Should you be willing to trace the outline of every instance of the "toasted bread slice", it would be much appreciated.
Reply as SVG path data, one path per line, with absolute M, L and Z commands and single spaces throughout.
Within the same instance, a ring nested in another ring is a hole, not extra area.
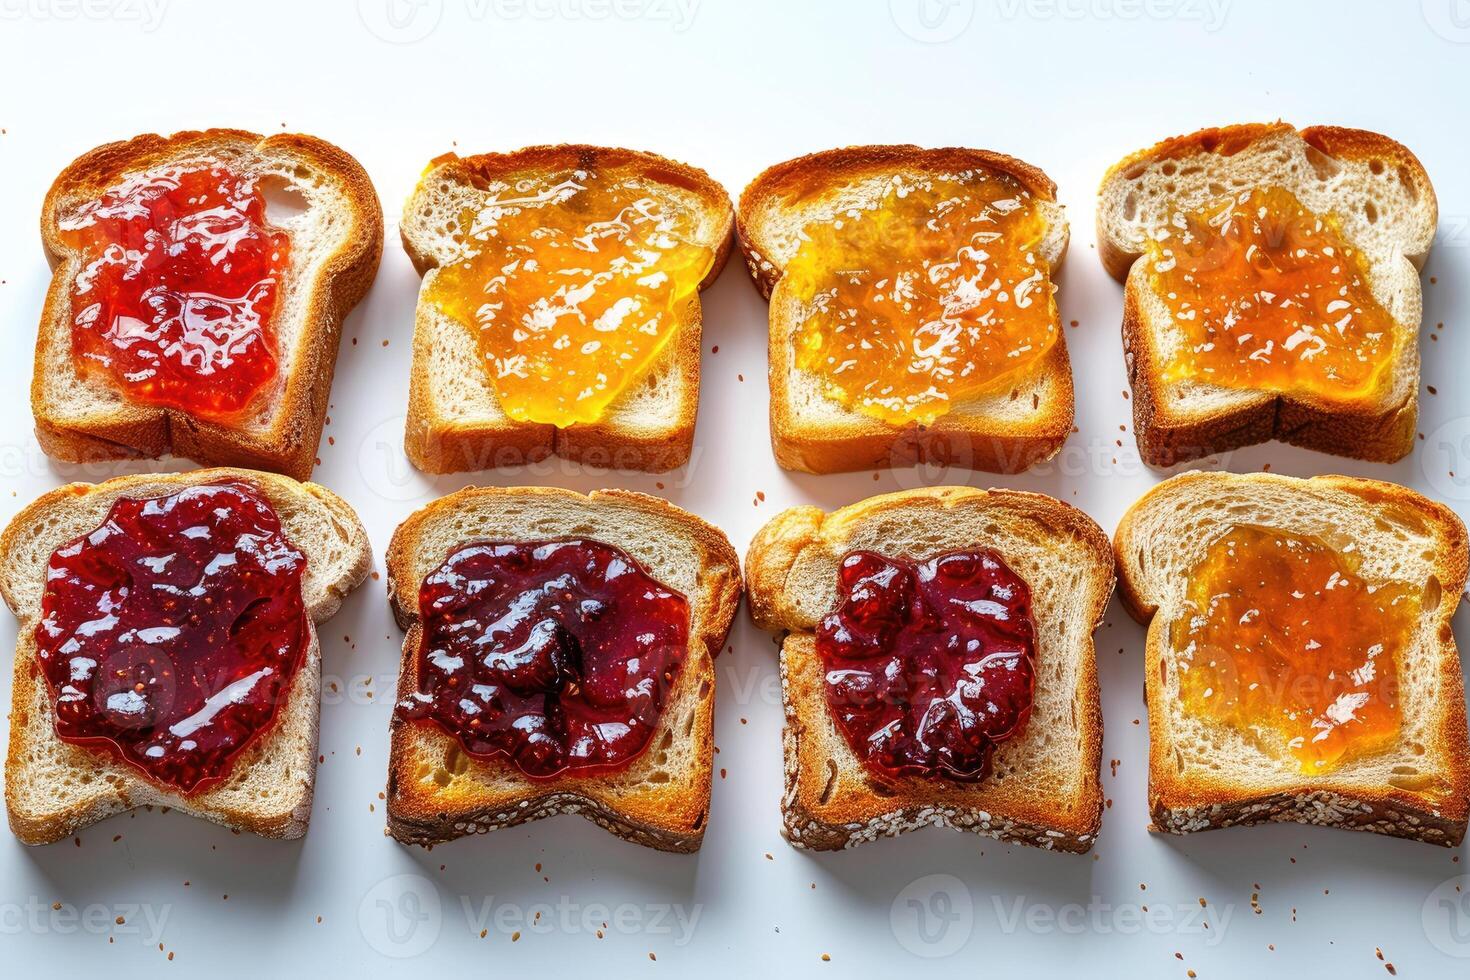
M 58 841 L 103 818 L 141 806 L 171 807 L 231 828 L 283 840 L 303 836 L 310 818 L 317 758 L 321 658 L 316 626 L 336 613 L 344 597 L 360 584 L 372 566 L 368 538 L 354 511 L 342 500 L 320 486 L 262 472 L 220 468 L 178 474 L 126 476 L 99 484 L 73 483 L 44 494 L 18 514 L 0 537 L 0 592 L 20 623 L 15 657 L 5 796 L 11 830 L 26 845 Z M 286 537 L 309 558 L 301 588 L 311 624 L 309 650 L 269 731 L 244 749 L 224 782 L 188 796 L 148 780 L 130 766 L 103 753 L 61 741 L 56 734 L 54 705 L 37 663 L 35 637 L 51 554 L 60 546 L 99 526 L 118 497 L 159 497 L 193 485 L 238 478 L 258 487 L 276 508 Z
M 1451 621 L 1467 579 L 1467 542 L 1464 524 L 1447 508 L 1398 485 L 1338 476 L 1298 479 L 1268 474 L 1237 475 L 1194 472 L 1165 481 L 1134 504 L 1118 527 L 1115 543 L 1123 598 L 1133 616 L 1148 625 L 1145 668 L 1150 737 L 1149 799 L 1154 829 L 1176 833 L 1272 821 L 1296 822 L 1369 831 L 1453 846 L 1464 838 L 1470 789 L 1464 686 Z M 1399 582 L 1423 588 L 1422 615 L 1415 635 L 1399 662 L 1397 690 L 1404 724 L 1396 746 L 1376 754 L 1348 759 L 1328 774 L 1304 776 L 1293 759 L 1280 759 L 1233 728 L 1186 714 L 1179 698 L 1179 653 L 1171 647 L 1169 628 L 1182 612 L 1190 570 L 1228 524 L 1247 523 L 1352 543 L 1362 563 L 1358 574 L 1372 583 Z
M 840 849 L 925 826 L 942 826 L 1051 849 L 1084 852 L 1091 848 L 1101 821 L 1100 766 L 1102 723 L 1092 631 L 1101 620 L 1113 588 L 1113 561 L 1105 535 L 1083 512 L 1043 494 L 947 487 L 876 496 L 829 514 L 810 506 L 788 509 L 759 531 L 745 557 L 751 612 L 758 627 L 787 632 L 780 655 L 786 722 L 783 738 L 785 756 L 784 833 L 793 846 L 823 850 Z M 996 747 L 991 775 L 973 784 L 910 776 L 875 781 L 837 728 L 828 706 L 822 662 L 815 649 L 814 628 L 836 603 L 838 567 L 844 554 L 860 549 L 919 558 L 976 546 L 994 549 L 1031 588 L 1036 629 L 1036 686 L 1031 718 L 1022 733 Z
M 519 180 L 578 171 L 632 174 L 644 178 L 671 210 L 697 215 L 698 241 L 716 252 L 714 263 L 698 287 L 701 291 L 716 279 L 728 256 L 734 216 L 727 192 L 704 171 L 646 152 L 580 145 L 559 145 L 464 157 L 448 154 L 432 160 L 405 206 L 401 225 L 403 245 L 423 279 L 416 311 L 405 450 L 416 467 L 430 473 L 473 471 L 537 461 L 552 454 L 604 467 L 627 470 L 664 471 L 684 464 L 691 454 L 699 391 L 702 315 L 697 294 L 683 306 L 675 332 L 641 378 L 634 378 L 598 421 L 564 427 L 515 421 L 504 413 L 482 363 L 474 334 L 427 299 L 437 269 L 463 252 L 459 218 L 466 208 L 483 206 Z
M 1144 461 L 1164 466 L 1274 439 L 1332 454 L 1383 462 L 1398 460 L 1411 450 L 1415 433 L 1419 363 L 1417 337 L 1423 306 L 1418 274 L 1435 236 L 1438 210 L 1434 190 L 1421 164 L 1407 148 L 1377 133 L 1333 127 L 1296 128 L 1280 123 L 1229 126 L 1171 139 L 1121 160 L 1108 171 L 1099 190 L 1097 214 L 1099 253 L 1109 273 L 1126 284 L 1122 332 L 1133 403 L 1136 438 Z M 1151 286 L 1144 242 L 1169 223 L 1176 210 L 1193 211 L 1226 194 L 1264 185 L 1284 186 L 1314 213 L 1336 215 L 1344 237 L 1368 259 L 1372 293 L 1405 334 L 1387 379 L 1373 397 L 1348 403 L 1305 393 L 1289 395 L 1221 386 L 1195 380 L 1166 381 L 1165 370 L 1182 338 L 1170 311 Z
M 1008 174 L 1028 190 L 1045 214 L 1049 229 L 1037 253 L 1056 273 L 1068 244 L 1068 226 L 1052 181 L 1035 167 L 999 153 L 963 148 L 925 149 L 908 145 L 851 147 L 816 153 L 773 166 L 756 177 L 741 195 L 737 222 L 738 237 L 748 268 L 762 296 L 769 300 L 769 367 L 771 440 L 778 463 L 786 469 L 817 473 L 909 466 L 922 463 L 1008 473 L 1019 472 L 1054 455 L 1071 432 L 1074 416 L 1073 387 L 1065 340 L 1059 329 L 1055 346 L 1032 371 L 977 398 L 956 403 L 932 425 L 894 426 L 846 407 L 826 395 L 821 379 L 796 368 L 792 337 L 808 313 L 800 299 L 782 285 L 784 269 L 798 251 L 804 227 L 835 220 L 848 210 L 875 206 L 885 185 L 897 175 L 919 179 L 977 170 Z
M 714 658 L 724 643 L 742 592 L 738 558 L 722 531 L 658 498 L 617 489 L 582 495 L 557 488 L 471 488 L 447 496 L 412 514 L 395 532 L 387 556 L 389 600 L 398 623 L 406 630 L 398 690 L 400 700 L 418 689 L 417 654 L 420 643 L 419 588 L 426 575 L 460 546 L 476 541 L 544 541 L 583 537 L 622 549 L 638 561 L 650 576 L 689 599 L 689 652 L 667 695 L 658 726 L 644 751 L 616 773 L 532 778 L 504 759 L 470 756 L 457 739 L 431 723 L 393 717 L 387 790 L 387 823 L 390 834 L 401 842 L 429 845 L 563 813 L 579 813 L 621 838 L 661 850 L 692 853 L 701 845 L 708 811 L 713 752 Z
M 368 291 L 381 257 L 383 235 L 381 206 L 367 175 L 358 162 L 339 148 L 308 135 L 281 134 L 265 137 L 243 131 L 218 129 L 170 136 L 146 135 L 96 148 L 76 160 L 59 175 L 46 195 L 41 234 L 54 270 L 40 324 L 31 396 L 38 440 L 47 454 L 73 462 L 177 455 L 205 464 L 242 466 L 279 472 L 303 481 L 311 475 L 323 427 L 344 317 Z M 84 203 L 96 199 L 128 177 L 159 165 L 218 162 L 261 178 L 267 200 L 267 221 L 291 235 L 290 263 L 282 281 L 272 324 L 278 344 L 278 375 L 235 420 L 202 420 L 182 411 L 133 402 L 105 380 L 80 376 L 72 359 L 72 291 L 82 257 L 61 241 L 60 222 Z

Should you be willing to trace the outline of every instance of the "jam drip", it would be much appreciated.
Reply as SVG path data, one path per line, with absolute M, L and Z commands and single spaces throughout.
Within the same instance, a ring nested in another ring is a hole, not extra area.
M 693 299 L 716 254 L 695 240 L 700 218 L 636 175 L 577 171 L 521 179 L 513 186 L 497 185 L 478 208 L 467 209 L 459 218 L 464 254 L 435 273 L 428 294 L 441 311 L 473 330 L 484 367 L 503 411 L 514 420 L 561 426 L 598 421 L 608 407 L 653 361 L 676 331 L 683 306 Z
M 987 775 L 995 746 L 1021 732 L 1030 714 L 1034 688 L 1035 633 L 1029 588 L 992 550 L 951 551 L 921 562 L 858 550 L 845 556 L 839 568 L 838 606 L 817 625 L 816 648 L 824 666 L 827 701 L 851 749 L 877 773 L 975 781 Z
M 195 164 L 157 168 L 138 175 L 79 208 L 59 225 L 63 242 L 81 253 L 82 268 L 72 288 L 72 356 L 80 374 L 104 377 L 133 401 L 183 410 L 202 418 L 225 419 L 241 413 L 278 372 L 277 339 L 271 325 L 289 252 L 289 237 L 265 224 L 265 199 L 254 178 L 234 173 L 220 165 Z
M 419 599 L 422 637 L 417 655 L 418 688 L 395 708 L 400 718 L 429 720 L 450 734 L 473 756 L 507 758 L 530 777 L 620 769 L 640 754 L 650 740 L 686 653 L 690 615 L 685 597 L 660 585 L 622 550 L 593 541 L 577 540 L 545 543 L 475 543 L 455 551 L 421 583 Z
M 1306 774 L 1327 772 L 1344 759 L 1392 746 L 1399 734 L 1398 659 L 1418 620 L 1421 608 L 1415 592 L 1400 583 L 1371 584 L 1359 576 L 1354 553 L 1335 550 L 1320 538 L 1251 525 L 1232 526 L 1209 546 L 1204 557 L 1190 570 L 1186 613 L 1172 624 L 1172 648 L 1178 652 L 1180 696 L 1188 713 L 1230 726 L 1253 738 L 1264 750 L 1294 758 Z
M 1030 192 L 1008 175 L 977 170 L 942 178 L 892 177 L 874 205 L 810 224 L 803 231 L 803 242 L 783 274 L 789 289 L 810 311 L 794 332 L 795 367 L 822 380 L 827 396 L 850 408 L 893 425 L 928 424 L 948 412 L 953 403 L 992 389 L 1038 362 L 1057 342 L 1058 322 L 1048 264 L 1037 252 L 1047 226 Z
M 1341 401 L 1372 394 L 1381 383 L 1402 332 L 1372 294 L 1366 257 L 1344 240 L 1336 217 L 1315 214 L 1283 187 L 1255 188 L 1210 204 L 1198 212 L 1176 215 L 1168 234 L 1148 244 L 1155 293 L 1165 301 L 1186 341 L 1164 373 L 1168 381 L 1195 380 L 1228 387 L 1312 395 Z
M 62 740 L 109 752 L 156 782 L 189 794 L 225 777 L 242 750 L 271 725 L 308 650 L 309 628 L 300 587 L 307 560 L 284 536 L 275 509 L 256 488 L 241 482 L 197 485 L 165 497 L 117 499 L 100 527 L 56 550 L 50 560 L 36 636 L 39 665 L 55 704 L 57 734 Z

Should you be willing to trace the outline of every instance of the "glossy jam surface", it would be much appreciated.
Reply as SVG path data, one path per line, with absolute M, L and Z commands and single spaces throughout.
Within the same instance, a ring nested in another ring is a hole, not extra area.
M 204 418 L 227 418 L 241 412 L 278 373 L 277 341 L 272 322 L 289 256 L 289 237 L 266 224 L 264 196 L 253 177 L 237 174 L 217 164 L 162 167 L 139 174 L 79 208 L 60 223 L 62 240 L 82 254 L 82 268 L 72 288 L 72 357 L 83 376 L 103 376 L 133 401 L 183 410 Z
M 1030 714 L 1034 689 L 1035 632 L 1029 587 L 991 550 L 946 553 L 921 562 L 858 550 L 845 556 L 839 568 L 838 605 L 817 627 L 816 648 L 824 666 L 827 702 L 853 751 L 877 772 L 975 782 L 987 774 L 995 745 L 1021 732 Z
M 649 366 L 675 333 L 683 305 L 693 301 L 716 253 L 695 239 L 699 215 L 655 190 L 640 176 L 574 171 L 492 186 L 480 207 L 463 212 L 459 224 L 465 250 L 459 259 L 437 270 L 429 295 L 439 309 L 474 332 L 483 364 L 503 410 L 514 420 L 563 426 L 600 419 L 609 405 Z
M 892 177 L 874 207 L 849 210 L 833 220 L 812 223 L 783 275 L 797 299 L 811 310 L 792 337 L 796 367 L 822 380 L 827 396 L 847 407 L 893 425 L 928 424 L 946 413 L 954 402 L 985 392 L 1037 363 L 1057 341 L 1058 322 L 1048 264 L 1037 252 L 1047 226 L 1030 193 L 1010 176 L 974 171 L 945 178 Z
M 107 751 L 159 783 L 190 793 L 225 777 L 241 751 L 271 725 L 310 644 L 301 584 L 307 560 L 283 535 L 279 516 L 259 490 L 245 482 L 196 485 L 165 497 L 118 499 L 98 529 L 59 548 L 51 557 L 36 636 L 39 664 L 55 703 L 57 733 L 63 740 Z
M 1312 213 L 1291 192 L 1278 187 L 1259 188 L 1217 201 L 1197 213 L 1179 214 L 1167 237 L 1149 243 L 1154 289 L 1171 311 L 1186 340 L 1165 372 L 1169 381 L 1191 379 L 1229 387 L 1313 395 L 1344 401 L 1374 393 L 1392 360 L 1400 331 L 1371 293 L 1366 257 L 1344 240 L 1336 218 Z
M 530 777 L 615 770 L 634 760 L 648 744 L 686 654 L 691 613 L 684 597 L 653 580 L 630 555 L 595 541 L 573 540 L 541 543 L 476 543 L 455 551 L 421 583 L 419 601 L 423 633 L 417 661 L 418 690 L 396 706 L 401 718 L 430 720 L 457 739 L 471 755 L 506 758 Z
M 1398 693 L 1399 656 L 1420 615 L 1418 595 L 1402 584 L 1371 584 L 1358 575 L 1356 555 L 1336 550 L 1321 539 L 1252 525 L 1237 525 L 1213 542 L 1189 575 L 1188 612 L 1172 624 L 1172 646 L 1179 654 L 1180 694 L 1187 712 L 1228 725 L 1254 738 L 1264 750 L 1295 759 L 1305 774 L 1329 771 L 1342 760 L 1389 746 L 1398 736 L 1401 720 Z

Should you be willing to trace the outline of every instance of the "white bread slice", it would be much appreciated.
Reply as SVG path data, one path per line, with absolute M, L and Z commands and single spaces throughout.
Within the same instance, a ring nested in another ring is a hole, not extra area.
M 1274 439 L 1332 454 L 1383 462 L 1398 460 L 1411 450 L 1415 433 L 1419 363 L 1417 336 L 1423 311 L 1419 271 L 1434 239 L 1438 212 L 1434 190 L 1419 160 L 1403 146 L 1377 133 L 1333 127 L 1301 129 L 1280 123 L 1237 125 L 1177 137 L 1131 155 L 1111 167 L 1099 188 L 1097 215 L 1099 253 L 1109 273 L 1126 284 L 1122 332 L 1139 448 L 1146 463 L 1164 466 Z M 1192 212 L 1225 195 L 1264 185 L 1284 186 L 1314 213 L 1337 215 L 1343 236 L 1368 260 L 1373 295 L 1404 332 L 1401 353 L 1377 396 L 1349 404 L 1309 394 L 1286 395 L 1219 386 L 1195 380 L 1164 381 L 1164 373 L 1183 337 L 1150 283 L 1150 262 L 1141 260 L 1147 239 L 1167 225 L 1175 211 Z
M 506 760 L 469 756 L 457 738 L 428 723 L 393 718 L 387 790 L 387 821 L 390 834 L 401 842 L 429 845 L 559 814 L 579 813 L 623 839 L 662 850 L 691 853 L 701 845 L 708 813 L 713 753 L 714 657 L 722 647 L 741 597 L 739 558 L 721 531 L 659 498 L 617 489 L 584 495 L 556 488 L 469 488 L 444 497 L 413 514 L 396 530 L 387 554 L 389 600 L 398 623 L 406 630 L 398 690 L 400 700 L 417 690 L 417 655 L 421 634 L 418 595 L 424 577 L 460 546 L 475 541 L 546 541 L 582 537 L 620 548 L 638 561 L 651 577 L 688 598 L 691 617 L 688 654 L 667 696 L 659 722 L 647 748 L 624 769 L 610 774 L 530 778 Z
M 800 300 L 782 285 L 783 271 L 801 245 L 803 228 L 830 220 L 853 208 L 872 207 L 894 175 L 921 178 L 979 170 L 1009 174 L 1029 191 L 1047 218 L 1049 229 L 1037 252 L 1055 274 L 1065 256 L 1069 233 L 1063 207 L 1055 201 L 1055 185 L 1042 171 L 1012 157 L 982 150 L 960 148 L 928 149 L 903 145 L 850 147 L 811 154 L 773 166 L 756 177 L 741 195 L 736 226 L 746 263 L 761 295 L 769 300 L 769 367 L 771 439 L 778 464 L 787 469 L 817 473 L 909 466 L 924 463 L 1006 473 L 1019 472 L 1054 455 L 1071 432 L 1075 413 L 1070 365 L 1059 321 L 1055 346 L 1029 374 L 972 400 L 959 402 L 930 426 L 893 426 L 846 407 L 824 394 L 822 380 L 796 368 L 792 336 L 807 314 Z
M 54 270 L 40 324 L 31 396 L 38 440 L 47 454 L 73 462 L 177 455 L 204 464 L 252 467 L 307 480 L 314 466 L 334 371 L 343 319 L 367 291 L 377 271 L 383 239 L 381 208 L 368 176 L 357 161 L 339 148 L 310 136 L 283 133 L 267 137 L 236 130 L 217 129 L 169 136 L 146 135 L 96 148 L 77 159 L 58 176 L 46 196 L 41 233 Z M 278 379 L 258 395 L 241 418 L 227 422 L 200 420 L 182 411 L 132 402 L 103 379 L 82 379 L 73 365 L 71 296 L 81 257 L 61 241 L 59 220 L 130 176 L 160 165 L 217 162 L 261 177 L 267 199 L 266 220 L 291 235 L 290 264 L 283 278 L 272 323 L 278 343 Z
M 232 828 L 274 838 L 293 839 L 305 834 L 311 811 L 316 768 L 320 695 L 320 649 L 315 625 L 333 616 L 344 598 L 363 581 L 371 567 L 370 543 L 355 513 L 344 501 L 322 487 L 263 472 L 221 468 L 174 474 L 118 477 L 101 484 L 73 483 L 46 493 L 19 513 L 0 536 L 0 592 L 20 623 L 15 658 L 5 796 L 11 829 L 24 844 L 43 844 L 60 840 L 103 818 L 141 806 L 166 806 Z M 309 558 L 301 589 L 310 620 L 310 647 L 270 730 L 236 757 L 231 774 L 220 784 L 188 796 L 145 779 L 134 768 L 95 751 L 63 742 L 56 736 L 54 707 L 36 662 L 35 628 L 38 623 L 48 561 L 55 548 L 100 526 L 115 499 L 167 495 L 185 487 L 228 479 L 242 479 L 261 489 L 277 511 L 286 537 Z
M 780 654 L 786 722 L 782 740 L 785 754 L 784 833 L 794 847 L 837 850 L 925 826 L 941 826 L 1050 849 L 1087 852 L 1099 828 L 1103 802 L 1100 781 L 1102 721 L 1092 632 L 1101 620 L 1113 588 L 1113 561 L 1107 537 L 1083 512 L 1045 495 L 1018 491 L 945 487 L 878 495 L 829 514 L 808 505 L 780 513 L 757 534 L 745 558 L 751 613 L 759 628 L 787 632 Z M 843 554 L 860 549 L 919 559 L 972 546 L 994 549 L 1031 589 L 1036 630 L 1036 681 L 1032 715 L 1022 734 L 996 747 L 991 775 L 974 785 L 913 776 L 875 780 L 838 730 L 828 708 L 821 660 L 815 651 L 814 627 L 836 604 L 838 568 Z
M 518 180 L 577 170 L 640 175 L 658 189 L 665 206 L 698 217 L 697 240 L 716 252 L 714 263 L 699 286 L 701 291 L 716 279 L 729 253 L 734 210 L 724 189 L 703 171 L 647 152 L 580 145 L 557 145 L 459 158 L 451 152 L 432 161 L 405 205 L 401 225 L 403 245 L 423 279 L 416 310 L 405 451 L 416 467 L 430 473 L 473 471 L 534 462 L 552 454 L 598 466 L 623 470 L 665 471 L 683 464 L 690 456 L 698 404 L 702 322 L 699 298 L 692 297 L 682 310 L 676 331 L 642 378 L 634 378 L 599 421 L 565 427 L 513 421 L 502 411 L 470 330 L 438 309 L 427 297 L 438 268 L 462 253 L 459 224 L 464 209 L 480 206 Z
M 1150 740 L 1149 800 L 1154 829 L 1178 833 L 1274 820 L 1371 831 L 1455 847 L 1465 836 L 1470 787 L 1464 687 L 1451 621 L 1467 581 L 1467 542 L 1464 524 L 1447 508 L 1395 484 L 1337 476 L 1298 479 L 1270 474 L 1192 473 L 1165 481 L 1134 504 L 1118 527 L 1115 543 L 1123 600 L 1138 621 L 1148 623 L 1145 668 Z M 1177 653 L 1171 648 L 1169 626 L 1180 615 L 1191 569 L 1226 525 L 1246 523 L 1355 543 L 1362 565 L 1358 573 L 1370 582 L 1399 582 L 1422 588 L 1422 619 L 1397 668 L 1403 727 L 1398 744 L 1385 752 L 1345 761 L 1334 772 L 1303 776 L 1293 759 L 1279 760 L 1234 729 L 1185 714 L 1179 701 Z

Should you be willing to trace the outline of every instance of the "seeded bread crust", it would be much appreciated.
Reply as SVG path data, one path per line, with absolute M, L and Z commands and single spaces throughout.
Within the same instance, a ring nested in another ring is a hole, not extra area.
M 424 577 L 457 547 L 476 540 L 554 540 L 580 535 L 627 550 L 658 581 L 685 594 L 691 615 L 689 656 L 668 694 L 659 724 L 646 749 L 625 768 L 610 774 L 532 779 L 506 760 L 469 756 L 455 737 L 428 723 L 392 718 L 386 810 L 389 834 L 404 844 L 432 845 L 560 814 L 579 813 L 624 840 L 665 851 L 694 852 L 702 842 L 708 813 L 713 754 L 714 658 L 723 645 L 742 594 L 738 556 L 720 530 L 656 497 L 620 490 L 597 491 L 587 496 L 555 488 L 470 488 L 442 498 L 412 515 L 396 531 L 387 555 L 389 601 L 398 622 L 405 631 L 398 694 L 400 700 L 418 689 L 417 658 L 421 635 L 417 592 Z
M 359 163 L 344 151 L 315 137 L 296 134 L 259 135 L 239 130 L 215 129 L 164 136 L 150 135 L 100 146 L 74 161 L 56 178 L 46 197 L 41 224 L 43 243 L 54 270 L 41 319 L 31 394 L 37 437 L 44 452 L 60 459 L 77 462 L 177 455 L 207 465 L 230 465 L 275 471 L 304 481 L 311 475 L 324 422 L 344 317 L 366 293 L 376 273 L 383 244 L 382 211 L 372 184 Z M 238 419 L 227 422 L 201 420 L 181 411 L 131 402 L 102 379 L 82 380 L 71 361 L 71 292 L 81 258 L 60 240 L 60 216 L 83 202 L 96 199 L 128 176 L 167 163 L 215 160 L 258 167 L 300 192 L 318 182 L 329 186 L 331 202 L 312 221 L 343 223 L 334 247 L 310 268 L 292 270 L 284 277 L 276 322 L 281 374 L 274 385 L 268 385 Z M 289 306 L 291 323 L 278 322 Z

